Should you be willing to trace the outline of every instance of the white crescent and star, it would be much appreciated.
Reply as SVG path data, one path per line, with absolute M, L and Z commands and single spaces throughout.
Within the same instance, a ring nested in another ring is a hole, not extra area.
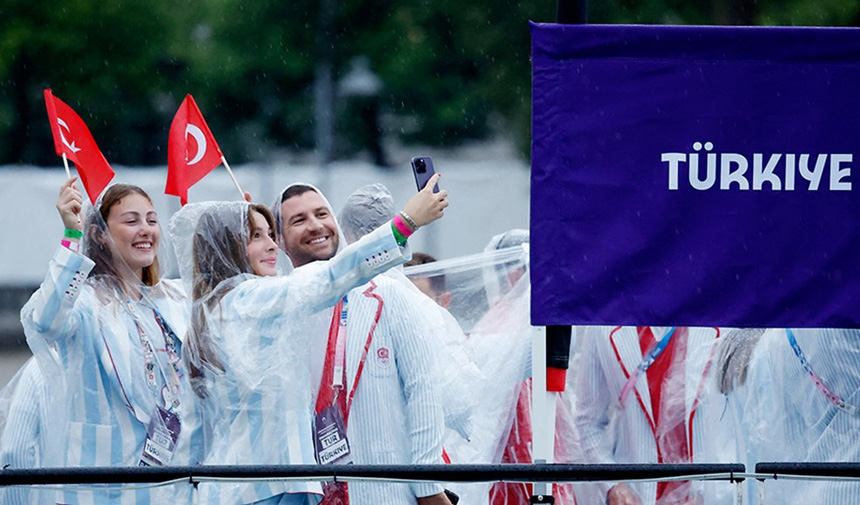
M 70 149 L 74 153 L 76 153 L 82 149 L 76 146 L 74 140 L 70 145 L 63 133 L 63 129 L 71 133 L 70 129 L 65 121 L 61 118 L 57 117 L 57 121 L 59 126 L 59 131 L 62 143 Z
M 186 141 L 189 134 L 196 140 L 197 146 L 197 151 L 195 155 L 187 164 L 189 166 L 196 164 L 201 160 L 206 152 L 207 144 L 205 136 L 200 128 L 192 124 L 187 124 L 186 129 Z M 186 161 L 188 158 L 187 153 L 186 155 Z

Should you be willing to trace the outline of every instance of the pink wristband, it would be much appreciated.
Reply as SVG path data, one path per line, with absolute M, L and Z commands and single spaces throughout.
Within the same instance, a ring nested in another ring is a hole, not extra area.
M 407 238 L 413 234 L 413 231 L 404 223 L 399 215 L 395 215 L 392 221 L 394 225 L 401 234 L 406 238 Z
M 61 246 L 62 246 L 72 251 L 77 253 L 79 250 L 79 243 L 77 242 L 72 243 L 69 239 L 65 239 L 61 240 Z

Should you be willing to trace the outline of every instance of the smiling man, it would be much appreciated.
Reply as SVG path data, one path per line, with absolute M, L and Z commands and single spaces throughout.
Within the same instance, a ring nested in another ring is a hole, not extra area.
M 310 369 L 318 389 L 314 430 L 317 459 L 319 463 L 398 464 L 420 464 L 441 463 L 444 420 L 439 390 L 432 372 L 435 359 L 425 333 L 429 324 L 409 297 L 418 297 L 398 281 L 385 276 L 377 276 L 369 283 L 351 290 L 338 306 L 310 324 L 322 323 L 312 341 Z M 284 189 L 274 207 L 280 245 L 295 268 L 317 261 L 331 259 L 345 243 L 329 203 L 319 191 L 309 185 L 295 184 Z M 355 482 L 346 487 L 341 484 L 324 484 L 325 498 L 322 505 L 341 503 L 352 505 L 451 505 L 440 485 L 431 483 Z M 438 197 L 444 200 L 447 193 L 440 192 Z
M 280 219 L 278 224 L 283 248 L 289 255 L 294 266 L 300 266 L 314 261 L 331 259 L 339 248 L 339 239 L 337 225 L 326 200 L 312 187 L 300 184 L 289 186 L 282 194 L 280 208 Z

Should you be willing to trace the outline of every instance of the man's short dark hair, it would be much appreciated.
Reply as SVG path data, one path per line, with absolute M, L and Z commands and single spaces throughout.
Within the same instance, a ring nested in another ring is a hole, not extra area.
M 412 259 L 405 263 L 405 267 L 425 264 L 434 262 L 438 261 L 434 257 L 428 254 L 420 252 L 413 252 Z
M 418 278 L 429 278 L 431 289 L 438 295 L 445 293 L 447 289 L 446 284 L 446 279 L 444 274 L 440 272 L 436 275 L 423 277 L 424 276 Z M 405 264 L 406 267 L 436 262 L 437 260 L 432 256 L 428 254 L 420 252 L 413 252 L 412 259 Z
M 302 184 L 295 184 L 286 189 L 282 194 L 281 199 L 281 204 L 288 199 L 294 197 L 299 196 L 310 191 L 313 192 L 317 192 L 314 188 L 310 186 Z

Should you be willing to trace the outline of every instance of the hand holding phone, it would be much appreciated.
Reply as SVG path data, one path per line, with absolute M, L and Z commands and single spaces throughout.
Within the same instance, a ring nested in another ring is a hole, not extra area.
M 441 175 L 437 173 L 430 177 L 429 181 L 425 184 L 425 188 L 415 193 L 403 207 L 403 211 L 411 218 L 414 223 L 413 228 L 417 228 L 428 224 L 444 216 L 444 209 L 449 206 L 449 202 L 447 201 L 448 191 L 443 189 L 435 193 L 432 190 L 438 182 Z
M 428 181 L 435 173 L 433 162 L 431 157 L 427 156 L 428 157 L 413 157 L 411 163 L 418 190 L 421 191 L 426 185 Z M 434 193 L 439 192 L 438 184 L 436 184 L 433 190 Z

